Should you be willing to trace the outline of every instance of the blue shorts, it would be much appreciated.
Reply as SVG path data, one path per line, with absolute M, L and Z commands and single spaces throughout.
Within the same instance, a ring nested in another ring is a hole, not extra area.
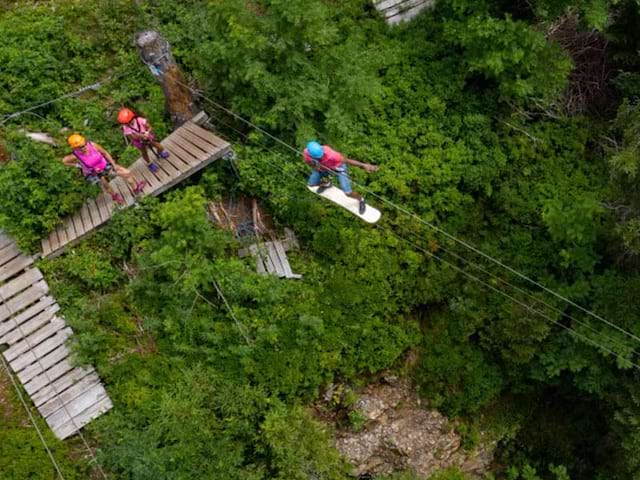
M 338 178 L 340 189 L 346 194 L 352 193 L 351 181 L 348 175 L 347 169 L 346 165 L 342 165 L 334 170 L 336 172 L 335 174 Z M 325 171 L 319 172 L 315 170 L 311 174 L 308 179 L 308 186 L 316 186 L 320 184 L 322 179 L 331 175 L 335 173 L 330 171 Z

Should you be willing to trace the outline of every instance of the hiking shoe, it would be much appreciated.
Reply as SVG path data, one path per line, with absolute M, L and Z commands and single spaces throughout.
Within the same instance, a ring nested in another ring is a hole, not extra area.
M 145 180 L 137 182 L 133 189 L 133 193 L 136 195 L 141 194 L 146 184 Z
M 157 173 L 159 169 L 159 167 L 156 162 L 152 162 L 147 165 L 149 169 L 152 173 Z
M 365 213 L 366 209 L 366 203 L 363 197 L 359 201 L 359 206 L 358 210 L 360 215 L 362 215 Z
M 115 193 L 115 192 L 111 194 L 111 197 L 113 200 L 114 201 L 120 205 L 125 205 L 126 203 L 123 197 L 119 193 Z
M 159 153 L 159 157 L 163 159 L 169 158 L 170 154 L 171 153 L 163 149 L 163 151 Z
M 332 185 L 331 181 L 325 181 L 327 182 L 322 182 L 319 186 L 316 192 L 317 194 L 321 194 L 322 193 L 332 186 Z

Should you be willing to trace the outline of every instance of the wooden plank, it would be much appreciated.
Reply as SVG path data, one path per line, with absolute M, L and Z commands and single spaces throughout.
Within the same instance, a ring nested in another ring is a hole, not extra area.
M 150 171 L 144 162 L 136 162 L 136 166 L 139 173 L 146 182 L 148 186 L 144 189 L 146 193 L 151 194 L 158 188 L 162 185 L 161 181 Z
M 39 301 L 48 291 L 48 286 L 45 281 L 40 281 L 19 294 L 15 296 L 5 303 L 0 305 L 0 321 L 4 321 L 19 312 L 23 309 Z
M 255 256 L 256 264 L 256 269 L 257 273 L 262 274 L 267 274 L 267 271 L 264 262 L 259 254 Z
M 41 312 L 29 321 L 24 323 L 6 334 L 0 338 L 0 344 L 5 344 L 12 345 L 18 342 L 23 338 L 38 330 L 40 328 L 44 326 L 51 321 L 59 309 L 59 305 L 55 304 Z
M 42 416 L 48 417 L 67 406 L 71 403 L 97 386 L 99 386 L 103 388 L 97 375 L 93 374 L 83 378 L 83 379 L 63 391 L 58 391 L 58 394 L 47 402 L 41 405 L 38 409 Z
M 108 207 L 106 201 L 104 193 L 100 193 L 96 198 L 96 202 L 98 206 L 100 216 L 103 223 L 107 222 L 111 217 L 111 212 Z
M 284 268 L 281 263 L 280 259 L 272 242 L 266 242 L 269 258 L 270 258 L 275 268 L 276 273 L 280 278 L 286 276 Z
M 58 394 L 56 393 L 63 391 L 52 386 L 57 382 L 61 381 L 65 376 L 74 369 L 69 356 L 66 356 L 52 366 L 50 366 L 41 373 L 28 380 L 24 385 L 25 390 L 30 395 L 38 395 L 39 402 L 44 403 Z
M 208 153 L 202 152 L 198 150 L 195 152 L 188 146 L 191 145 L 180 137 L 176 137 L 171 140 L 171 144 L 174 150 L 180 154 L 182 160 L 187 162 L 191 166 L 196 166 L 206 159 L 208 157 Z
M 65 229 L 65 231 L 67 235 L 68 241 L 70 242 L 76 239 L 79 235 L 80 234 L 76 233 L 75 227 L 71 217 L 67 217 L 62 224 Z
M 15 275 L 28 267 L 33 264 L 33 258 L 23 255 L 18 256 L 6 264 L 0 267 L 0 282 L 4 281 Z
M 11 364 L 15 372 L 21 369 L 26 365 L 30 363 L 30 360 L 37 361 L 38 357 L 44 355 L 50 351 L 48 344 L 42 348 L 48 351 L 41 355 L 33 357 L 34 354 L 43 350 L 36 350 L 38 346 L 44 343 L 66 328 L 64 320 L 56 317 L 45 325 L 46 326 L 31 334 L 12 346 L 4 352 L 4 356 Z M 32 356 L 21 359 L 23 355 L 31 352 Z
M 36 268 L 31 268 L 21 275 L 0 287 L 0 300 L 4 302 L 4 301 L 22 291 L 43 278 L 42 273 Z
M 89 199 L 87 203 L 87 208 L 93 224 L 92 229 L 93 230 L 97 228 L 103 224 L 101 216 L 99 212 L 99 208 L 95 199 Z
M 191 149 L 195 148 L 201 151 L 206 154 L 208 154 L 219 149 L 220 148 L 209 143 L 187 130 L 182 130 L 179 135 L 184 139 L 190 143 Z
M 76 234 L 76 238 L 83 236 L 87 230 L 84 225 L 81 213 L 81 209 L 69 217 L 73 223 L 75 228 Z
M 44 310 L 54 305 L 57 307 L 53 298 L 49 296 L 46 296 L 41 298 L 39 302 L 36 303 L 16 316 L 0 324 L 0 337 L 14 330 L 19 325 L 29 320 Z
M 54 429 L 51 423 L 49 424 L 58 439 L 63 440 L 72 435 L 89 422 L 105 413 L 113 407 L 113 405 L 111 401 L 107 396 L 80 414 L 74 417 L 73 421 L 68 421 L 61 425 L 57 425 Z
M 49 237 L 50 236 L 48 236 L 41 240 L 41 247 L 43 254 L 44 257 L 48 256 L 52 251 L 51 247 L 51 243 Z
M 265 265 L 266 269 L 269 274 L 273 274 L 277 272 L 276 268 L 271 259 L 268 253 L 268 250 L 263 243 L 258 246 L 258 254 L 262 259 Z
M 0 250 L 0 265 L 4 265 L 22 253 L 20 251 L 15 244 L 11 244 Z
M 284 272 L 286 278 L 290 278 L 294 275 L 285 252 L 283 245 L 278 241 L 274 241 L 273 244 L 281 264 L 283 268 Z
M 69 239 L 66 233 L 66 229 L 64 228 L 63 224 L 59 224 L 56 229 L 60 243 L 61 246 L 66 245 L 69 241 Z
M 4 231 L 0 231 L 0 249 L 2 249 L 14 242 L 13 241 Z
M 51 253 L 55 252 L 55 251 L 59 250 L 61 244 L 59 238 L 55 229 L 49 234 Z
M 90 232 L 93 228 L 93 223 L 89 212 L 87 203 L 85 202 L 82 206 L 79 213 L 81 220 L 82 218 L 83 228 L 85 233 Z
M 103 399 L 108 397 L 106 391 L 100 383 L 91 385 L 91 388 L 82 392 L 70 402 L 64 404 L 64 408 L 60 408 L 45 416 L 47 422 L 55 432 L 55 429 L 79 415 Z
M 169 178 L 168 182 L 164 182 L 165 184 L 171 182 L 169 181 L 174 180 L 179 177 L 182 177 L 182 173 L 177 169 L 170 163 L 165 159 L 159 159 L 161 160 L 155 160 L 161 170 L 162 170 L 167 174 Z
M 87 376 L 96 373 L 92 368 L 73 368 L 71 364 L 68 360 L 64 360 L 50 369 L 44 374 L 37 376 L 25 385 L 25 390 L 30 395 L 34 405 L 38 406 L 43 404 Z M 68 367 L 63 373 L 53 372 L 60 369 L 61 366 Z M 53 375 L 57 375 L 54 379 Z
M 229 147 L 230 145 L 229 143 L 217 136 L 212 132 L 195 124 L 191 122 L 186 122 L 183 126 L 183 128 L 209 143 L 217 149 Z
M 50 368 L 71 355 L 70 353 L 64 344 L 61 344 L 54 350 L 40 359 L 36 363 L 32 364 L 17 374 L 20 381 L 25 384 L 37 376 L 50 369 Z
M 126 206 L 132 205 L 135 201 L 133 196 L 125 180 L 120 177 L 118 177 L 111 182 L 112 186 L 116 192 L 120 193 L 124 200 L 125 200 Z
M 174 146 L 174 144 L 168 141 L 167 141 L 165 146 L 165 150 L 170 153 L 170 156 L 166 159 L 164 161 L 168 162 L 172 165 L 183 174 L 191 170 L 191 165 L 187 161 L 182 159 L 182 156 L 185 156 L 181 150 Z

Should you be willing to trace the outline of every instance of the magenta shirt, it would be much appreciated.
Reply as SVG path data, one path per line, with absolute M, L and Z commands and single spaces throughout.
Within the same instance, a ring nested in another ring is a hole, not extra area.
M 136 117 L 133 121 L 133 127 L 131 127 L 127 124 L 128 125 L 123 125 L 123 133 L 127 136 L 134 134 L 144 134 L 149 132 L 150 128 L 148 121 L 143 117 Z
M 78 149 L 74 149 L 73 153 L 79 161 L 84 175 L 90 175 L 96 172 L 101 172 L 107 167 L 107 161 L 102 154 L 95 147 L 91 142 L 86 142 L 87 152 L 85 153 Z
M 341 153 L 334 150 L 330 147 L 324 144 L 323 148 L 324 154 L 322 158 L 318 160 L 312 158 L 306 148 L 303 153 L 305 162 L 311 165 L 317 161 L 320 165 L 332 170 L 334 170 L 339 167 L 344 163 L 344 157 Z

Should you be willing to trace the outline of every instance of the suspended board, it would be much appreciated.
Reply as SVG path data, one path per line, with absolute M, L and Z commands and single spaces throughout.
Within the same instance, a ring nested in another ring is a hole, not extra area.
M 374 224 L 381 218 L 381 212 L 368 204 L 365 211 L 362 215 L 359 212 L 359 201 L 347 196 L 341 189 L 331 186 L 318 195 L 329 200 L 334 203 L 344 208 L 366 222 Z M 308 186 L 309 190 L 317 194 L 318 186 Z

